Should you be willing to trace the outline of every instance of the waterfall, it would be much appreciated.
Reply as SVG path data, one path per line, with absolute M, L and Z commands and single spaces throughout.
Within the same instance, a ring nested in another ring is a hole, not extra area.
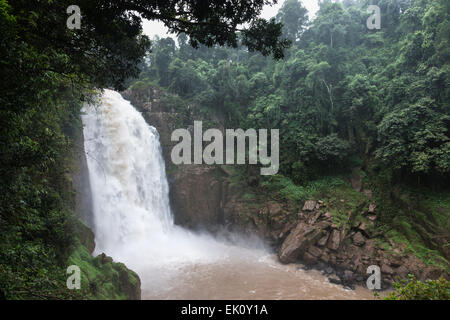
M 90 178 L 93 194 L 95 235 L 96 234 L 96 252 L 114 252 L 116 248 L 132 243 L 141 241 L 149 235 L 153 237 L 162 237 L 173 225 L 169 203 L 168 192 L 169 192 L 161 150 L 158 133 L 154 127 L 148 125 L 138 111 L 118 93 L 110 90 L 106 90 L 98 106 L 85 106 L 83 120 L 84 127 L 85 149 L 87 155 Z

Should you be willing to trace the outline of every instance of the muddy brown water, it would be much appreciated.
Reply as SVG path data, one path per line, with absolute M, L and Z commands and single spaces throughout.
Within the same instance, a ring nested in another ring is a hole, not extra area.
M 191 299 L 195 300 L 222 299 L 255 299 L 280 300 L 284 299 L 297 300 L 331 299 L 348 300 L 361 299 L 365 300 L 374 299 L 373 292 L 358 285 L 355 290 L 347 290 L 341 286 L 330 283 L 326 277 L 316 270 L 302 270 L 298 264 L 283 265 L 278 262 L 275 254 L 268 254 L 261 256 L 235 259 L 231 258 L 224 261 L 209 263 L 183 265 L 171 270 L 164 268 L 154 270 L 153 278 L 160 281 L 143 282 L 142 299 Z M 164 276 L 158 278 L 158 272 Z

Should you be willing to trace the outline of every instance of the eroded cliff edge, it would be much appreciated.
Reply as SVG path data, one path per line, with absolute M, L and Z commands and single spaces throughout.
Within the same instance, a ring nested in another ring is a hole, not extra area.
M 176 224 L 193 229 L 205 229 L 214 233 L 224 229 L 236 232 L 256 234 L 276 249 L 281 263 L 301 262 L 307 267 L 318 268 L 329 277 L 330 281 L 352 287 L 356 283 L 365 284 L 367 266 L 376 265 L 381 268 L 383 288 L 388 288 L 394 280 L 413 274 L 420 279 L 435 279 L 443 275 L 448 279 L 449 253 L 444 243 L 438 247 L 443 258 L 442 264 L 426 263 L 413 254 L 407 244 L 398 239 L 393 240 L 383 236 L 383 231 L 377 227 L 378 200 L 362 181 L 357 167 L 344 184 L 338 186 L 328 194 L 323 194 L 300 205 L 285 199 L 279 200 L 269 196 L 270 192 L 259 181 L 259 169 L 249 166 L 243 171 L 237 172 L 235 166 L 185 165 L 173 165 L 170 156 L 172 148 L 176 143 L 171 141 L 171 133 L 178 128 L 192 129 L 193 120 L 205 120 L 203 115 L 194 114 L 189 107 L 180 108 L 173 100 L 171 96 L 155 86 L 130 88 L 121 94 L 143 114 L 148 123 L 157 128 L 160 136 L 170 187 L 170 198 Z M 223 125 L 219 115 L 210 120 L 223 131 Z

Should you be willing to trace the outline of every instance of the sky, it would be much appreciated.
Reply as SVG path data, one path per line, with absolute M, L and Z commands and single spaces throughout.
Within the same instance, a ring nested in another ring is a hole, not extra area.
M 152 38 L 156 35 L 162 38 L 168 36 L 175 37 L 175 34 L 169 34 L 167 29 L 162 22 L 145 20 L 144 19 L 143 24 L 144 35 L 145 34 Z M 266 5 L 263 9 L 261 16 L 262 18 L 269 19 L 275 16 L 281 7 L 285 0 L 279 0 L 277 4 L 273 6 Z M 310 19 L 314 16 L 318 9 L 318 0 L 301 0 L 304 7 L 308 10 L 308 14 Z

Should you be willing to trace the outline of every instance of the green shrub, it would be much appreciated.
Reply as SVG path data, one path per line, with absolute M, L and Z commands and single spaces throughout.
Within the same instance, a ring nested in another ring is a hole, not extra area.
M 394 291 L 384 300 L 450 300 L 450 282 L 441 277 L 439 280 L 429 280 L 422 282 L 416 279 L 413 275 L 409 275 L 409 278 L 406 280 L 401 280 L 394 283 Z

